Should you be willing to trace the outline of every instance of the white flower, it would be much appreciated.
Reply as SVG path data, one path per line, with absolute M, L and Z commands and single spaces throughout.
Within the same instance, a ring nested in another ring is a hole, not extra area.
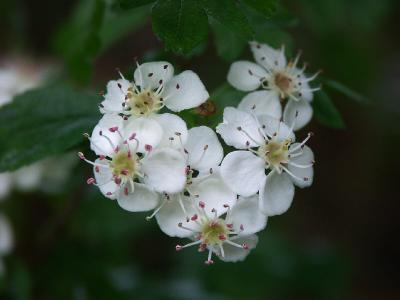
M 267 223 L 267 217 L 259 211 L 258 204 L 258 200 L 256 196 L 249 198 L 239 198 L 238 202 L 230 209 L 229 205 L 225 205 L 228 210 L 224 219 L 220 216 L 224 214 L 216 209 L 206 205 L 203 201 L 199 201 L 198 205 L 194 206 L 195 212 L 187 222 L 177 224 L 183 229 L 187 231 L 193 242 L 185 245 L 177 245 L 175 250 L 179 251 L 186 247 L 197 246 L 199 251 L 203 251 L 208 250 L 208 256 L 205 262 L 208 265 L 213 264 L 212 255 L 214 252 L 222 261 L 230 262 L 243 261 L 248 254 L 249 249 L 255 248 L 258 239 L 255 233 L 264 229 Z
M 179 192 L 165 194 L 163 200 L 153 213 L 148 219 L 155 216 L 160 227 L 163 232 L 170 236 L 187 237 L 187 232 L 176 225 L 180 222 L 184 222 L 192 212 L 192 204 L 195 199 L 202 199 L 207 204 L 217 209 L 221 212 L 225 212 L 227 208 L 223 206 L 224 204 L 233 205 L 236 200 L 236 195 L 223 181 L 219 173 L 219 165 L 223 157 L 223 150 L 216 134 L 209 128 L 205 126 L 191 128 L 188 133 L 188 138 L 186 144 L 182 144 L 179 149 L 185 158 L 186 168 L 186 182 L 183 188 Z M 172 134 L 169 139 L 175 138 Z
M 12 187 L 12 177 L 11 173 L 0 173 L 0 201 L 6 198 L 9 194 Z
M 260 203 L 260 209 L 265 213 L 271 216 L 281 214 L 287 211 L 291 204 L 294 194 L 294 188 L 293 184 L 299 187 L 306 187 L 312 185 L 314 156 L 310 148 L 305 145 L 311 135 L 310 133 L 302 143 L 295 143 L 295 136 L 292 129 L 279 120 L 266 115 L 255 116 L 251 114 L 228 106 L 224 111 L 224 122 L 218 125 L 217 130 L 227 144 L 239 149 L 246 149 L 246 151 L 235 151 L 228 154 L 221 163 L 221 176 L 229 187 L 238 194 L 244 196 L 251 196 L 259 191 Z M 267 169 L 268 175 L 264 174 Z
M 129 211 L 147 211 L 155 208 L 159 202 L 159 196 L 156 192 L 165 193 L 174 193 L 181 190 L 185 184 L 186 180 L 185 170 L 186 166 L 184 157 L 180 152 L 174 149 L 165 147 L 157 148 L 162 138 L 163 131 L 160 125 L 155 121 L 151 119 L 140 118 L 131 120 L 125 126 L 123 118 L 117 115 L 104 115 L 95 128 L 90 138 L 92 150 L 100 157 L 94 162 L 87 160 L 83 154 L 79 153 L 80 158 L 93 165 L 95 178 L 88 178 L 88 183 L 97 185 L 103 194 L 110 199 L 116 199 L 121 207 Z
M 8 220 L 4 215 L 0 213 L 0 278 L 4 273 L 4 268 L 2 260 L 2 257 L 6 255 L 12 250 L 14 243 L 14 239 L 10 224 Z
M 257 64 L 247 61 L 239 61 L 232 64 L 227 77 L 229 83 L 236 88 L 243 91 L 253 91 L 261 87 L 265 90 L 252 92 L 245 96 L 239 105 L 239 109 L 253 112 L 257 115 L 266 114 L 276 118 L 281 118 L 282 112 L 280 101 L 282 99 L 288 100 L 283 113 L 283 119 L 285 123 L 291 124 L 296 120 L 293 130 L 298 130 L 307 124 L 311 119 L 313 111 L 309 102 L 312 101 L 314 91 L 318 90 L 319 88 L 312 89 L 308 83 L 317 77 L 318 73 L 309 78 L 304 74 L 305 66 L 301 69 L 297 67 L 299 55 L 292 61 L 287 62 L 284 52 L 284 47 L 280 50 L 276 50 L 265 44 L 261 44 L 256 42 L 251 42 L 250 46 Z

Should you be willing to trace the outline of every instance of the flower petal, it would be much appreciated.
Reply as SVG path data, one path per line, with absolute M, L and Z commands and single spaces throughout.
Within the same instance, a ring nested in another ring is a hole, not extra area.
M 163 133 L 161 141 L 159 146 L 168 146 L 177 149 L 182 149 L 184 144 L 186 143 L 188 137 L 188 133 L 187 126 L 184 120 L 178 116 L 173 114 L 167 113 L 162 114 L 156 114 L 150 117 L 159 123 L 163 130 Z
M 287 139 L 291 139 L 292 142 L 295 141 L 295 136 L 292 130 L 283 122 L 278 119 L 271 117 L 267 115 L 260 115 L 259 117 L 258 115 L 259 122 L 262 126 L 267 136 L 272 137 L 281 142 Z
M 248 151 L 234 151 L 227 155 L 222 162 L 220 170 L 222 178 L 231 189 L 238 194 L 247 197 L 256 194 L 265 181 L 265 164 L 264 160 Z
M 100 166 L 96 167 L 93 168 L 94 176 L 95 179 L 102 194 L 108 198 L 111 199 L 116 199 L 119 194 L 120 189 L 121 191 L 121 186 L 116 184 L 113 179 L 113 175 L 109 167 L 108 168 L 108 164 L 105 160 L 97 159 L 96 159 L 95 163 L 99 165 L 104 165 L 104 167 Z
M 234 262 L 243 261 L 247 256 L 250 252 L 250 250 L 255 248 L 258 242 L 258 238 L 257 235 L 250 235 L 248 236 L 241 236 L 234 240 L 234 242 L 240 245 L 246 244 L 248 247 L 247 251 L 246 249 L 245 249 L 233 246 L 226 243 L 223 244 L 224 253 L 224 257 L 223 258 L 220 254 L 219 258 L 224 261 L 227 262 Z
M 10 173 L 0 173 L 0 201 L 7 197 L 11 189 L 12 185 L 12 177 Z
M 90 148 L 98 155 L 102 155 L 111 156 L 114 152 L 115 148 L 120 144 L 121 140 L 120 135 L 116 132 L 113 133 L 109 131 L 110 128 L 117 127 L 122 130 L 123 126 L 123 118 L 117 115 L 113 114 L 105 114 L 100 120 L 93 130 L 91 137 Z
M 149 189 L 146 185 L 139 183 L 134 183 L 134 187 L 133 192 L 129 183 L 124 187 L 128 189 L 128 194 L 122 191 L 119 195 L 117 199 L 119 206 L 125 210 L 132 212 L 137 212 L 148 211 L 156 208 L 159 203 L 159 195 L 155 192 Z
M 191 228 L 194 222 L 187 222 L 186 218 L 193 216 L 195 212 L 192 201 L 190 198 L 183 196 L 183 198 L 180 194 L 170 195 L 170 200 L 167 201 L 156 215 L 157 222 L 159 225 L 161 230 L 166 234 L 173 237 L 188 237 L 193 235 L 192 231 L 179 227 L 178 224 L 181 223 L 186 227 Z M 183 206 L 186 212 L 184 212 L 179 201 L 180 197 Z
M 0 214 L 0 256 L 4 255 L 10 252 L 13 247 L 14 243 L 14 239 L 10 224 L 7 218 L 2 214 Z
M 41 161 L 33 164 L 19 169 L 14 172 L 13 177 L 16 188 L 22 191 L 30 191 L 34 189 L 39 187 L 43 177 L 44 171 L 44 165 Z
M 187 150 L 188 154 L 188 163 L 192 168 L 201 172 L 216 168 L 220 163 L 223 157 L 223 149 L 219 141 L 217 136 L 213 130 L 208 127 L 204 126 L 198 126 L 190 129 L 188 139 L 185 145 L 185 149 Z
M 186 70 L 178 75 L 173 77 L 167 84 L 161 96 L 164 98 L 165 105 L 171 110 L 177 112 L 181 111 L 181 110 L 193 108 L 198 106 L 205 102 L 209 98 L 209 94 L 206 89 L 204 85 L 200 79 L 197 74 L 190 70 Z
M 223 123 L 219 124 L 216 129 L 217 133 L 219 133 L 227 145 L 232 146 L 238 149 L 246 149 L 249 147 L 256 147 L 262 144 L 264 140 L 259 131 L 260 129 L 259 125 L 257 122 L 256 118 L 249 113 L 232 107 L 226 107 L 224 111 L 223 118 Z
M 154 188 L 157 192 L 176 193 L 182 191 L 186 182 L 186 161 L 181 153 L 171 148 L 161 148 L 155 150 L 143 159 L 142 160 L 142 170 L 145 175 L 144 182 Z
M 254 63 L 247 61 L 238 61 L 233 63 L 230 67 L 227 77 L 228 82 L 234 87 L 239 90 L 244 91 L 251 91 L 255 90 L 260 87 L 263 78 L 267 77 L 267 72 L 260 66 Z
M 295 185 L 301 188 L 311 186 L 313 181 L 313 168 L 312 164 L 314 163 L 314 155 L 312 151 L 308 146 L 304 145 L 302 148 L 294 152 L 294 154 L 298 153 L 302 153 L 301 155 L 290 159 L 290 162 L 297 165 L 301 165 L 305 166 L 310 165 L 309 167 L 305 168 L 301 168 L 294 165 L 288 164 L 288 168 L 291 173 L 300 178 L 300 180 L 292 177 L 291 178 Z M 289 150 L 299 145 L 299 143 L 295 143 L 291 145 Z
M 279 50 L 274 49 L 266 44 L 261 44 L 257 42 L 250 42 L 250 46 L 253 53 L 254 58 L 258 64 L 262 66 L 268 70 L 281 69 L 286 68 L 286 59 L 283 48 Z
M 174 71 L 173 66 L 169 63 L 165 61 L 160 61 L 158 62 L 151 62 L 142 64 L 137 67 L 134 73 L 134 80 L 136 85 L 141 87 L 141 90 L 146 89 L 154 89 L 160 86 L 160 84 L 166 84 L 172 78 Z
M 236 203 L 236 194 L 225 184 L 220 175 L 216 170 L 212 175 L 207 176 L 204 178 L 197 178 L 193 179 L 193 183 L 188 188 L 193 195 L 194 195 L 205 204 L 205 210 L 209 217 L 213 217 L 212 209 L 215 209 L 219 216 L 226 212 L 228 208 L 223 205 L 227 205 L 231 207 Z
M 260 208 L 262 212 L 269 216 L 279 215 L 285 213 L 289 208 L 292 202 L 294 195 L 294 187 L 293 183 L 287 174 L 285 173 L 278 174 L 277 172 L 273 171 L 268 174 L 266 182 L 264 188 L 260 192 Z
M 128 91 L 128 88 L 132 87 L 131 83 L 127 80 L 123 79 L 119 79 L 117 80 L 113 80 L 108 82 L 107 87 L 107 91 L 102 102 L 100 106 L 100 112 L 104 114 L 105 113 L 118 113 L 124 111 L 123 103 L 125 103 L 125 98 Z
M 313 110 L 311 106 L 308 102 L 304 101 L 299 101 L 289 100 L 284 109 L 283 118 L 284 122 L 290 126 L 294 123 L 293 130 L 298 130 L 300 129 L 310 122 L 313 114 Z
M 132 147 L 133 148 L 137 147 L 137 152 L 145 153 L 146 149 L 146 145 L 150 145 L 153 148 L 157 147 L 161 141 L 163 136 L 163 130 L 160 124 L 156 121 L 150 118 L 141 117 L 134 119 L 130 118 L 129 122 L 124 129 L 123 134 L 124 140 L 127 140 Z M 135 139 L 131 139 L 132 135 L 135 135 Z M 117 132 L 113 134 L 118 134 Z
M 279 97 L 276 92 L 270 91 L 256 91 L 251 93 L 250 93 L 244 97 L 238 105 L 238 109 L 242 110 L 247 111 L 256 115 L 263 115 L 263 114 L 271 116 L 275 118 L 280 119 L 282 115 L 282 108 L 281 103 Z
M 256 195 L 248 198 L 240 198 L 231 210 L 229 221 L 227 222 L 232 223 L 236 231 L 240 232 L 241 235 L 246 235 L 253 234 L 262 230 L 266 227 L 267 223 L 267 216 L 260 211 L 259 204 L 259 197 Z M 242 225 L 243 230 L 240 229 L 241 225 Z

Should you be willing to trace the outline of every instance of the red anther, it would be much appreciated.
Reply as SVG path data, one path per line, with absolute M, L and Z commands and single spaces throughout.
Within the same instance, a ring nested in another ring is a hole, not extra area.
M 207 248 L 207 244 L 203 244 L 205 243 L 201 244 L 200 245 L 198 249 L 199 252 L 202 252 L 206 250 Z
M 100 172 L 100 170 L 99 166 L 95 166 L 95 172 L 98 173 Z
M 145 150 L 149 152 L 152 151 L 152 146 L 148 144 L 145 145 Z
M 196 214 L 194 214 L 191 218 L 192 221 L 196 221 L 198 219 L 198 215 Z
M 218 238 L 220 239 L 218 240 L 225 241 L 226 240 L 226 236 L 224 234 L 220 234 Z
M 118 186 L 121 182 L 121 178 L 117 177 L 116 178 L 115 176 L 114 181 Z
M 233 229 L 233 224 L 232 223 L 230 224 L 226 224 L 226 225 L 229 229 Z
M 88 185 L 94 184 L 96 182 L 94 178 L 90 177 L 92 178 L 88 178 L 86 182 L 87 182 Z
M 118 126 L 113 127 L 109 128 L 109 131 L 113 133 L 117 131 L 118 131 Z
M 186 175 L 189 175 L 191 168 L 190 170 L 190 166 L 187 166 L 185 170 Z
M 228 204 L 224 204 L 223 207 L 225 208 L 229 208 L 229 205 Z
M 216 210 L 217 209 L 213 208 L 211 210 L 212 213 L 216 212 Z
M 129 140 L 132 140 L 136 138 L 136 133 L 133 133 L 129 138 Z
M 211 265 L 214 264 L 214 261 L 212 260 L 209 260 L 205 261 L 206 266 L 207 265 Z
M 182 227 L 182 222 L 180 222 L 179 224 L 178 222 L 178 227 Z
M 244 229 L 244 227 L 242 223 L 240 226 L 240 230 L 243 231 Z
M 128 187 L 125 187 L 124 190 L 124 194 L 127 196 L 129 193 Z
M 81 160 L 85 160 L 85 157 L 83 153 L 82 152 L 78 152 L 78 155 Z
M 119 146 L 117 146 L 114 151 L 116 152 L 114 153 L 118 153 L 120 149 Z
M 176 245 L 175 248 L 176 251 L 181 251 L 183 248 L 184 247 L 180 245 Z
M 124 169 L 124 170 L 121 171 L 121 174 L 127 176 L 129 174 L 129 170 Z
M 100 155 L 99 158 L 100 160 L 104 160 L 106 157 L 104 155 Z
M 107 196 L 111 196 L 113 194 L 111 192 L 107 192 L 106 194 Z
M 304 181 L 308 181 L 310 179 L 306 177 L 303 178 Z
M 205 208 L 205 203 L 203 201 L 199 201 L 199 207 L 201 208 Z
M 244 243 L 243 242 L 242 247 L 244 250 L 249 250 L 249 248 L 248 244 Z

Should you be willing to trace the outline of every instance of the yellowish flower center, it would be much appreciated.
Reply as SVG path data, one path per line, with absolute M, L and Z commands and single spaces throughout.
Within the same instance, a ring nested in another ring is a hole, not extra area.
M 291 88 L 291 78 L 286 75 L 287 74 L 281 73 L 276 73 L 274 77 L 274 84 L 280 89 L 281 93 L 286 95 L 289 92 Z
M 136 154 L 130 154 L 129 152 L 125 151 L 119 151 L 113 158 L 110 164 L 111 169 L 114 176 L 118 177 L 122 177 L 133 178 L 138 171 L 138 158 Z
M 133 89 L 134 88 L 129 88 L 127 94 L 127 102 L 131 110 L 131 114 L 137 116 L 147 116 L 151 114 L 156 112 L 162 108 L 162 98 L 158 97 L 153 91 L 149 90 L 145 90 L 137 94 Z
M 270 166 L 270 167 L 279 168 L 280 165 L 289 162 L 289 150 L 290 140 L 286 140 L 282 142 L 280 142 L 275 140 L 271 140 L 265 144 L 258 149 L 258 155 L 266 161 Z
M 223 241 L 228 238 L 229 229 L 226 225 L 224 220 L 220 219 L 216 219 L 216 220 L 207 221 L 203 226 L 201 232 L 201 237 L 204 243 L 208 245 L 217 245 L 219 244 Z

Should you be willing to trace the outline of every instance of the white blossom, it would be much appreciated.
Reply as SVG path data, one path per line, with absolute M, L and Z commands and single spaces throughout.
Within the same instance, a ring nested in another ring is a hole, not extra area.
M 5 255 L 9 254 L 13 247 L 14 243 L 14 238 L 12 230 L 10 224 L 8 220 L 4 215 L 0 213 L 0 277 L 4 274 L 5 270 L 4 265 L 2 260 Z
M 207 205 L 201 200 L 193 208 L 194 213 L 186 222 L 182 222 L 177 225 L 188 232 L 188 236 L 193 242 L 183 245 L 177 245 L 175 250 L 180 251 L 185 248 L 192 246 L 198 246 L 199 252 L 208 250 L 207 260 L 204 262 L 208 265 L 213 264 L 212 255 L 215 254 L 223 261 L 230 262 L 243 261 L 248 254 L 250 249 L 256 248 L 258 238 L 255 233 L 264 229 L 267 223 L 267 217 L 259 211 L 257 197 L 254 196 L 250 198 L 239 198 L 238 202 L 231 208 L 227 204 L 225 205 L 226 211 L 225 217 L 220 217 L 225 215 L 213 207 Z
M 267 114 L 276 118 L 281 118 L 282 114 L 281 100 L 287 99 L 288 101 L 283 112 L 283 119 L 287 124 L 291 124 L 296 120 L 293 130 L 298 130 L 307 124 L 311 119 L 313 111 L 310 103 L 313 98 L 313 92 L 320 88 L 310 88 L 309 82 L 316 78 L 318 73 L 308 78 L 304 73 L 306 66 L 300 69 L 298 65 L 300 54 L 292 61 L 287 62 L 283 47 L 279 50 L 274 49 L 265 44 L 261 44 L 257 42 L 251 42 L 250 46 L 257 64 L 249 61 L 239 61 L 232 64 L 229 71 L 227 79 L 230 84 L 239 90 L 251 92 L 243 98 L 238 107 L 239 109 L 255 113 L 256 115 Z M 259 91 L 254 91 L 260 88 L 263 89 Z
M 281 214 L 287 211 L 290 206 L 294 196 L 294 188 L 293 184 L 299 187 L 306 187 L 312 185 L 314 156 L 310 148 L 305 145 L 311 135 L 310 133 L 305 140 L 300 143 L 296 143 L 293 131 L 293 123 L 291 129 L 284 123 L 267 115 L 255 115 L 228 106 L 224 111 L 224 121 L 217 126 L 217 131 L 227 144 L 243 150 L 229 153 L 221 163 L 221 176 L 229 187 L 238 194 L 244 196 L 250 196 L 259 192 L 260 208 L 263 212 L 271 216 Z

